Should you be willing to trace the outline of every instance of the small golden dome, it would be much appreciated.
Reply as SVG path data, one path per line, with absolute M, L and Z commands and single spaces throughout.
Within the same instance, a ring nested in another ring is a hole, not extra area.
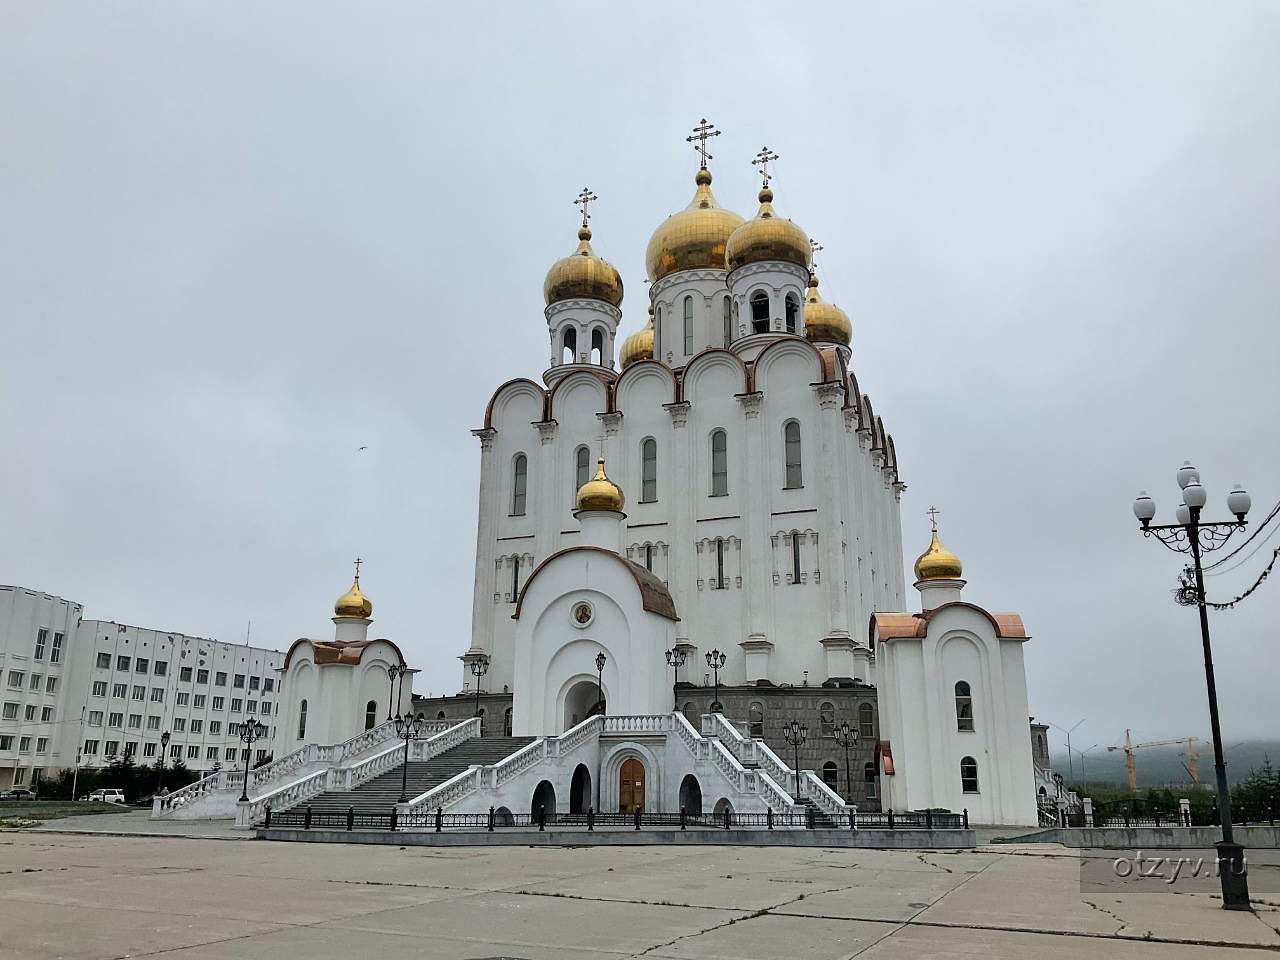
M 711 190 L 712 175 L 707 168 L 701 167 L 695 177 L 696 190 L 691 202 L 684 210 L 670 216 L 655 230 L 649 242 L 646 253 L 646 270 L 651 283 L 680 270 L 702 268 L 724 269 L 726 245 L 729 237 L 744 222 L 741 216 L 719 206 Z
M 962 572 L 961 559 L 941 545 L 936 527 L 932 534 L 932 540 L 929 548 L 916 559 L 914 570 L 917 580 L 960 579 Z
M 593 478 L 582 486 L 577 493 L 576 506 L 578 511 L 595 510 L 622 512 L 626 500 L 621 489 L 608 478 L 605 472 L 605 461 L 602 455 L 598 460 L 597 472 Z
M 645 328 L 629 336 L 624 340 L 620 355 L 620 365 L 623 370 L 627 369 L 630 365 L 641 360 L 652 360 L 654 355 L 655 333 L 653 308 L 651 303 L 649 310 L 648 322 Z
M 595 254 L 589 242 L 592 235 L 590 229 L 584 224 L 578 231 L 579 245 L 573 254 L 554 263 L 548 272 L 544 284 L 544 297 L 547 305 L 569 299 L 584 298 L 604 301 L 616 307 L 622 302 L 624 292 L 622 278 L 615 267 Z
M 357 576 L 348 592 L 337 599 L 334 609 L 337 617 L 361 619 L 367 619 L 371 617 L 373 610 L 372 602 L 361 592 L 359 580 Z
M 726 250 L 727 269 L 731 271 L 750 263 L 773 261 L 788 262 L 809 269 L 811 257 L 811 243 L 804 231 L 790 220 L 777 217 L 772 205 L 773 191 L 766 185 L 759 194 L 760 207 L 756 217 L 736 229 L 728 240 Z
M 849 345 L 851 341 L 852 331 L 851 323 L 846 313 L 838 307 L 824 302 L 818 292 L 818 280 L 815 274 L 811 274 L 809 282 L 804 315 L 805 337 L 813 342 Z

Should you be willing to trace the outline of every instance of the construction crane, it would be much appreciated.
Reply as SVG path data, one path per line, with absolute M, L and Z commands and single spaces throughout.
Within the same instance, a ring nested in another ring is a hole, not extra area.
M 1184 766 L 1194 784 L 1199 784 L 1198 771 L 1199 754 L 1196 749 L 1197 737 L 1191 737 L 1151 741 L 1134 744 L 1131 740 L 1130 730 L 1126 728 L 1124 745 L 1106 747 L 1109 752 L 1123 750 L 1125 754 L 1129 789 L 1135 792 L 1137 788 L 1135 751 L 1141 748 L 1157 746 L 1186 744 L 1186 762 Z

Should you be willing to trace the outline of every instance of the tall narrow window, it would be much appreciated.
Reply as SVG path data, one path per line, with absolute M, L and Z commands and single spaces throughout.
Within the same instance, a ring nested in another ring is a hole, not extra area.
M 641 455 L 642 469 L 641 502 L 653 502 L 657 500 L 657 453 L 656 440 L 652 438 L 646 438 L 642 443 Z
M 726 349 L 730 347 L 733 341 L 733 324 L 730 298 L 727 297 L 723 299 L 723 330 L 724 346 Z
M 767 333 L 769 328 L 769 300 L 767 294 L 761 290 L 752 295 L 750 302 L 752 319 L 752 328 L 754 333 Z
M 366 703 L 364 730 L 371 730 L 377 723 L 377 701 L 371 700 Z
M 511 516 L 523 516 L 526 512 L 527 466 L 527 456 L 521 453 L 515 457 L 513 465 L 513 478 Z
M 797 333 L 799 305 L 797 300 L 794 295 L 788 294 L 785 300 L 785 328 L 788 333 Z
M 690 296 L 685 296 L 683 303 L 683 322 L 684 344 L 684 352 L 687 357 L 693 354 L 694 335 L 693 314 L 693 298 Z
M 791 536 L 792 556 L 792 572 L 791 581 L 793 585 L 799 585 L 801 582 L 801 553 L 800 544 L 802 535 L 799 532 L 793 531 Z
M 571 364 L 576 362 L 577 343 L 576 330 L 570 327 L 564 331 L 562 343 L 562 363 Z
M 749 732 L 751 737 L 764 737 L 764 703 L 754 702 L 749 705 Z
M 712 485 L 711 496 L 727 496 L 727 435 L 723 429 L 716 429 L 711 436 L 711 475 Z
M 44 659 L 49 630 L 42 628 L 38 629 L 34 651 L 34 660 L 41 661 Z
M 716 576 L 715 583 L 716 589 L 725 589 L 727 585 L 724 572 L 724 539 L 718 539 L 715 541 L 716 561 Z
M 509 707 L 505 709 L 504 716 L 504 722 L 503 735 L 507 737 L 512 736 L 513 714 L 513 708 Z
M 970 685 L 965 681 L 958 681 L 955 685 L 955 698 L 957 725 L 958 731 L 971 731 L 975 729 L 972 698 Z
M 824 784 L 833 790 L 838 790 L 838 765 L 833 761 L 827 761 L 823 764 L 822 771 L 822 779 Z
M 645 544 L 645 566 L 648 571 L 652 572 L 653 568 L 653 554 L 654 548 L 652 544 Z
M 875 737 L 875 716 L 874 707 L 869 703 L 862 703 L 858 709 L 859 734 L 862 739 L 869 740 Z
M 590 480 L 590 452 L 585 445 L 577 448 L 575 452 L 575 479 L 573 493 L 576 500 L 577 491 Z
M 305 739 L 306 731 L 308 704 L 307 699 L 301 699 L 299 710 L 298 731 L 298 740 Z
M 591 334 L 591 363 L 598 365 L 603 365 L 604 337 L 603 331 L 599 328 L 594 328 Z
M 819 735 L 822 737 L 834 737 L 835 731 L 835 708 L 833 704 L 829 702 L 825 702 L 820 705 L 819 712 Z
M 866 794 L 867 799 L 875 799 L 877 795 L 877 782 L 875 766 L 872 762 L 868 762 L 864 765 L 863 772 Z
M 520 557 L 517 555 L 511 557 L 511 568 L 512 572 L 511 589 L 511 603 L 517 602 L 519 590 L 520 578 Z
M 960 761 L 960 772 L 962 784 L 962 791 L 966 793 L 979 793 L 978 765 L 973 757 L 967 756 Z
M 784 427 L 784 458 L 785 466 L 784 489 L 794 489 L 802 487 L 802 452 L 800 427 L 797 421 L 792 420 L 787 422 Z
M 55 664 L 59 663 L 61 660 L 64 637 L 62 633 L 55 632 L 53 636 L 50 658 L 50 663 Z
M 663 325 L 664 314 L 662 306 L 657 306 L 655 310 L 655 327 L 654 352 L 653 356 L 655 360 L 660 360 L 663 356 L 663 344 L 664 342 Z

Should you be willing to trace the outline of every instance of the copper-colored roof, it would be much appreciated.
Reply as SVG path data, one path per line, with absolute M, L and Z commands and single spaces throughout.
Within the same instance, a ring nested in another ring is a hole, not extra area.
M 643 609 L 673 621 L 679 620 L 672 597 L 662 580 L 644 567 L 625 558 L 614 552 L 598 546 L 584 545 L 563 549 L 549 556 L 536 567 L 521 590 L 512 619 L 519 619 L 524 600 L 531 585 L 543 569 L 552 561 L 564 555 L 577 551 L 591 551 L 616 559 L 624 565 L 633 577 L 641 595 Z
M 301 638 L 293 643 L 286 655 L 282 669 L 287 670 L 294 652 L 300 644 L 309 644 L 313 652 L 313 660 L 317 665 L 330 664 L 356 665 L 360 663 L 366 648 L 376 642 L 386 643 L 395 651 L 400 664 L 404 665 L 404 658 L 396 644 L 384 638 L 358 641 L 320 640 Z
M 991 624 L 997 637 L 1001 639 L 1030 639 L 1021 618 L 1017 613 L 992 613 L 974 604 L 962 601 L 953 601 L 921 613 L 875 612 L 870 616 L 868 636 L 873 644 L 878 634 L 880 641 L 889 641 L 902 638 L 922 638 L 927 635 L 929 622 L 944 610 L 957 607 L 970 609 L 986 617 Z

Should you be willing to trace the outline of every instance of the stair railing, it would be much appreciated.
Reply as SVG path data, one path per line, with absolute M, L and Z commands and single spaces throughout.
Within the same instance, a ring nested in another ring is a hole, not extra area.
M 846 817 L 849 809 L 844 800 L 811 770 L 803 770 L 801 774 L 801 780 L 804 791 L 804 796 L 811 801 L 813 805 L 832 818 L 838 825 Z

